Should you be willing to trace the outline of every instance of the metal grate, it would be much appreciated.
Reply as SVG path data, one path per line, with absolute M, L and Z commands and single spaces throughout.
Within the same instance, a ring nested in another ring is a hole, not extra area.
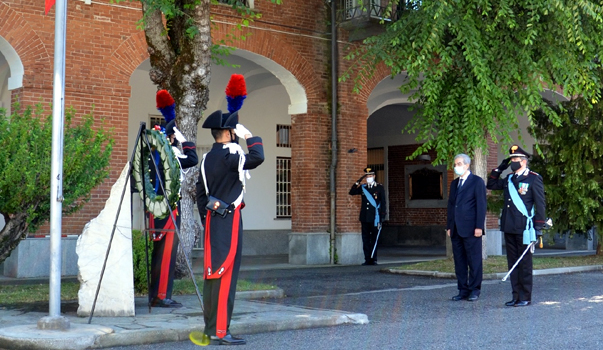
M 291 158 L 283 157 L 277 157 L 276 162 L 276 218 L 291 218 Z
M 291 125 L 283 125 L 277 124 L 276 129 L 276 138 L 277 142 L 276 145 L 278 147 L 286 147 L 290 148 L 291 146 L 290 137 Z
M 152 129 L 155 125 L 158 125 L 164 127 L 166 125 L 164 117 L 160 115 L 150 115 L 149 118 L 149 122 L 148 129 Z
M 384 161 L 384 148 L 376 148 L 372 149 L 367 149 L 367 167 L 372 168 L 375 173 L 375 181 L 382 183 L 385 181 L 385 177 L 384 168 L 385 170 Z

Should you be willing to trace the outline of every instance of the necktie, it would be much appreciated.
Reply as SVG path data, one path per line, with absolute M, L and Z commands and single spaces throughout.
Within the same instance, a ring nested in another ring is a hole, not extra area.
M 461 188 L 462 187 L 464 183 L 464 179 L 460 179 L 459 184 L 459 186 L 457 187 Z

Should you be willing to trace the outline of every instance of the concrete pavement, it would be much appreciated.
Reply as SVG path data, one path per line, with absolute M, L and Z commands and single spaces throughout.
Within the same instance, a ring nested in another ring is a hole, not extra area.
M 77 302 L 64 302 L 61 309 L 62 313 L 70 321 L 71 327 L 69 331 L 38 330 L 36 326 L 38 320 L 47 315 L 47 304 L 40 306 L 22 306 L 15 308 L 0 307 L 0 348 L 13 349 L 78 349 L 101 348 L 187 340 L 189 332 L 203 328 L 202 313 L 197 296 L 179 296 L 175 298 L 186 306 L 180 309 L 153 308 L 150 314 L 144 297 L 136 299 L 136 317 L 94 317 L 89 325 L 88 318 L 76 317 Z M 351 324 L 365 324 L 369 322 L 367 315 L 360 313 L 283 305 L 264 301 L 262 299 L 283 297 L 283 290 L 247 292 L 238 293 L 231 328 L 233 335 L 243 335 L 256 333 Z M 442 258 L 446 252 L 437 248 L 418 251 L 407 250 L 403 253 L 398 250 L 380 250 L 380 264 L 398 264 Z M 309 266 L 293 266 L 288 264 L 284 256 L 258 258 L 246 257 L 243 262 L 242 270 L 252 270 L 294 268 L 305 268 Z M 562 271 L 549 271 L 553 273 L 581 271 L 592 268 L 566 268 Z M 570 255 L 589 254 L 588 252 L 563 252 Z M 0 283 L 17 283 L 17 281 L 3 278 Z M 416 272 L 416 274 L 429 275 L 433 272 Z M 328 266 L 310 266 L 314 268 L 328 268 Z M 549 252 L 558 256 L 559 251 Z
M 67 331 L 37 330 L 37 320 L 49 314 L 43 311 L 22 308 L 10 309 L 4 307 L 0 308 L 0 348 L 7 349 L 90 349 L 188 340 L 188 336 L 191 331 L 202 330 L 203 324 L 203 314 L 196 296 L 180 296 L 176 298 L 186 306 L 178 309 L 153 308 L 150 314 L 145 298 L 136 298 L 136 317 L 93 317 L 90 325 L 87 318 L 77 317 L 75 313 L 77 307 L 64 302 L 62 308 L 63 314 L 70 322 L 71 328 Z M 250 298 L 269 298 L 282 297 L 282 290 L 237 293 L 237 299 L 230 329 L 234 335 L 339 325 L 344 324 L 367 324 L 369 318 L 364 314 L 280 305 Z

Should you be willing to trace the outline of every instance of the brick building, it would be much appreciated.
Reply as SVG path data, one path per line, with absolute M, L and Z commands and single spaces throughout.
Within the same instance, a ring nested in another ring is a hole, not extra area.
M 235 52 L 226 59 L 240 68 L 213 66 L 207 113 L 227 107 L 223 92 L 231 73 L 243 74 L 247 80 L 248 97 L 240 113 L 240 121 L 255 134 L 263 137 L 266 149 L 266 163 L 253 172 L 246 197 L 244 254 L 289 254 L 291 262 L 311 264 L 328 262 L 330 213 L 329 168 L 331 162 L 330 59 L 329 8 L 323 0 L 289 1 L 279 6 L 266 1 L 249 1 L 249 6 L 262 13 L 262 18 L 252 23 L 246 41 L 234 41 Z M 385 226 L 383 243 L 395 245 L 444 245 L 445 205 L 448 185 L 454 176 L 445 166 L 431 167 L 428 154 L 412 161 L 405 159 L 417 146 L 413 135 L 402 135 L 401 130 L 412 114 L 407 97 L 398 92 L 403 76 L 391 78 L 387 69 L 380 67 L 371 79 L 363 81 L 361 93 L 353 93 L 351 81 L 339 83 L 338 94 L 340 108 L 337 119 L 336 222 L 338 257 L 340 263 L 356 263 L 362 261 L 358 199 L 347 194 L 367 163 L 379 170 L 378 181 L 385 184 L 388 195 L 388 220 Z M 86 223 L 100 213 L 112 185 L 129 159 L 140 121 L 150 124 L 160 116 L 154 102 L 156 88 L 148 78 L 149 64 L 144 32 L 135 27 L 142 14 L 137 2 L 112 3 L 108 0 L 73 0 L 68 2 L 66 59 L 65 105 L 74 107 L 79 114 L 88 113 L 94 105 L 94 114 L 113 126 L 116 140 L 109 179 L 94 191 L 91 202 L 81 211 L 63 220 L 63 234 L 79 234 Z M 10 110 L 11 100 L 24 104 L 51 103 L 53 90 L 54 9 L 45 17 L 43 2 L 38 0 L 0 0 L 0 106 Z M 341 1 L 339 17 L 339 72 L 347 70 L 351 64 L 343 58 L 350 45 L 358 44 L 358 39 L 379 29 L 370 18 L 381 16 L 380 12 L 360 12 L 353 1 Z M 213 5 L 213 41 L 225 38 L 238 22 L 234 12 L 229 6 Z M 196 142 L 200 155 L 212 144 L 210 133 L 200 128 Z M 493 145 L 487 168 L 496 167 L 498 155 Z M 488 228 L 496 228 L 496 218 L 490 218 Z M 137 213 L 134 225 L 139 225 L 142 215 Z M 426 170 L 430 180 L 421 179 Z

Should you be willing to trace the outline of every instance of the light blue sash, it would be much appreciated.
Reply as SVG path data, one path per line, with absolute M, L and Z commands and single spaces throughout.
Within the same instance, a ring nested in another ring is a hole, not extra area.
M 534 209 L 532 206 L 531 215 L 528 215 L 527 209 L 525 205 L 521 199 L 517 190 L 511 179 L 512 175 L 508 177 L 509 194 L 512 200 L 517 209 L 527 218 L 526 227 L 523 233 L 523 244 L 526 245 L 536 241 L 536 237 L 535 230 L 533 227 L 533 221 L 532 219 L 534 215 Z
M 380 205 L 381 204 L 377 205 L 375 200 L 366 188 L 366 185 L 361 185 L 362 189 L 365 196 L 369 202 L 375 209 L 375 218 L 374 225 L 376 228 L 379 224 L 379 211 Z

